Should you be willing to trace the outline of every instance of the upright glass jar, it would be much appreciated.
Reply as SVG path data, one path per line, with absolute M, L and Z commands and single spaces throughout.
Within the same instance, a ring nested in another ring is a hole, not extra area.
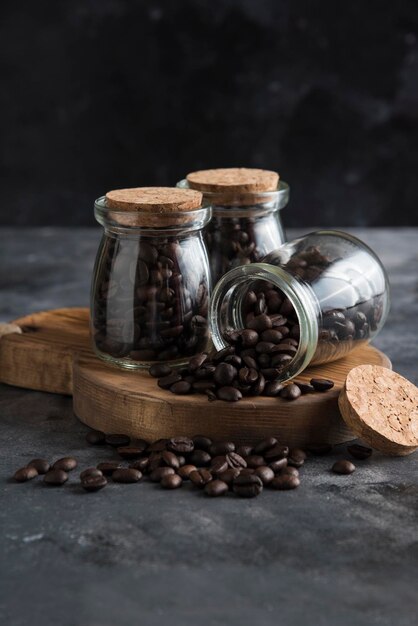
M 284 381 L 296 376 L 310 364 L 318 364 L 339 359 L 360 344 L 371 340 L 381 329 L 386 319 L 390 304 L 388 279 L 382 263 L 372 250 L 357 238 L 346 233 L 326 230 L 312 233 L 287 243 L 264 258 L 262 262 L 233 269 L 222 278 L 214 289 L 211 300 L 209 317 L 214 345 L 219 351 L 240 336 L 236 331 L 247 327 L 258 328 L 254 318 L 261 315 L 262 327 L 279 330 L 278 339 L 270 338 L 276 334 L 269 332 L 263 336 L 263 355 L 254 349 L 245 351 L 258 360 L 263 368 L 275 368 L 278 380 Z M 268 325 L 264 325 L 265 316 L 269 316 Z
M 275 172 L 264 170 L 244 168 L 226 168 L 193 172 L 187 175 L 186 179 L 179 182 L 177 187 L 197 189 L 203 193 L 205 201 L 212 205 L 213 217 L 206 230 L 206 239 L 210 261 L 213 285 L 231 268 L 261 260 L 267 253 L 278 248 L 285 241 L 285 237 L 279 211 L 288 204 L 289 188 L 285 182 L 279 181 L 279 175 Z
M 202 195 L 199 191 L 164 188 L 137 188 L 110 192 L 95 202 L 95 218 L 105 228 L 96 259 L 91 295 L 91 333 L 95 351 L 99 357 L 115 364 L 131 369 L 146 367 L 157 361 L 168 361 L 181 364 L 208 346 L 208 303 L 211 283 L 207 252 L 202 233 L 211 216 L 210 208 L 202 205 Z

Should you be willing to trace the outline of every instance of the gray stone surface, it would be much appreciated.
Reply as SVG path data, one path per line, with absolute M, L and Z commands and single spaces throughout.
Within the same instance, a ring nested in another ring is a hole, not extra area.
M 287 493 L 265 493 L 255 501 L 242 501 L 232 498 L 208 499 L 188 487 L 176 492 L 165 492 L 153 484 L 113 485 L 96 494 L 84 494 L 77 485 L 78 470 L 63 489 L 44 487 L 40 480 L 18 485 L 9 480 L 15 469 L 39 455 L 52 460 L 69 453 L 77 456 L 81 469 L 113 455 L 111 451 L 89 448 L 84 444 L 85 427 L 73 416 L 70 398 L 0 386 L 0 522 L 1 540 L 0 623 L 5 625 L 124 626 L 169 623 L 179 625 L 258 624 L 379 625 L 411 626 L 416 623 L 416 582 L 418 574 L 418 455 L 400 459 L 374 455 L 370 461 L 358 462 L 358 469 L 351 477 L 335 476 L 328 471 L 334 459 L 344 456 L 344 445 L 329 458 L 311 460 L 304 469 L 301 489 Z M 62 306 L 87 304 L 91 268 L 99 234 L 99 230 L 5 229 L 0 231 L 0 320 L 5 321 L 35 310 Z M 417 249 L 418 229 L 384 230 L 352 230 L 374 248 L 386 264 L 392 284 L 394 304 L 387 324 L 375 343 L 391 357 L 395 369 L 417 383 L 418 254 Z M 290 230 L 289 238 L 301 232 Z

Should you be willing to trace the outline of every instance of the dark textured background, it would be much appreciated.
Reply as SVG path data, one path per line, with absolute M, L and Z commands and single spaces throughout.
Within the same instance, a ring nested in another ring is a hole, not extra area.
M 255 166 L 277 169 L 292 188 L 291 203 L 284 216 L 287 225 L 418 225 L 416 182 L 418 163 L 418 5 L 417 0 L 352 2 L 293 0 L 177 0 L 170 2 L 123 0 L 19 1 L 3 0 L 1 26 L 0 97 L 1 185 L 0 224 L 93 224 L 92 201 L 110 188 L 174 183 L 192 169 L 221 166 Z

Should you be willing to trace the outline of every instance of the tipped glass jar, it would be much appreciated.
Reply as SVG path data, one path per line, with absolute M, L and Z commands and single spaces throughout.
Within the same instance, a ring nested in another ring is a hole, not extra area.
M 206 229 L 206 239 L 210 261 L 213 285 L 228 271 L 236 267 L 261 260 L 264 256 L 284 243 L 285 237 L 279 211 L 288 204 L 289 188 L 285 182 L 279 181 L 279 175 L 275 172 L 265 170 L 244 168 L 225 168 L 199 171 L 188 174 L 185 180 L 180 181 L 177 186 L 181 188 L 192 188 L 202 192 L 205 200 L 213 208 L 213 217 Z
M 97 255 L 91 293 L 91 333 L 95 350 L 99 357 L 126 368 L 142 368 L 159 361 L 179 363 L 186 362 L 190 357 L 206 348 L 209 340 L 207 319 L 210 288 L 210 274 L 207 253 L 202 233 L 211 216 L 211 209 L 202 205 L 202 195 L 199 191 L 165 188 L 136 188 L 109 192 L 95 202 L 95 218 L 105 228 Z
M 227 273 L 214 288 L 210 306 L 210 321 L 213 341 L 217 351 L 235 343 L 241 355 L 255 359 L 261 371 L 268 372 L 268 378 L 283 382 L 296 376 L 310 364 L 324 363 L 341 358 L 360 344 L 371 340 L 382 328 L 389 310 L 389 284 L 383 265 L 373 251 L 358 239 L 346 233 L 335 231 L 318 231 L 284 244 L 281 248 L 267 255 L 261 262 L 234 269 Z

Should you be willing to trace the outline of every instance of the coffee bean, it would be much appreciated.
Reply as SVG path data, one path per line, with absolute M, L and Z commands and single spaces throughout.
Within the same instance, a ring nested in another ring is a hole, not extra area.
M 310 394 L 315 392 L 315 388 L 311 385 L 306 383 L 298 382 L 294 383 L 299 387 L 300 390 L 302 395 Z
M 280 392 L 280 397 L 285 399 L 288 400 L 294 400 L 298 399 L 301 395 L 301 391 L 300 389 L 296 384 L 290 383 Z
M 175 437 L 168 440 L 167 449 L 175 453 L 187 454 L 193 451 L 194 447 L 193 440 L 187 437 Z
M 160 482 L 161 486 L 165 489 L 176 489 L 182 486 L 182 479 L 179 475 L 175 474 L 170 474 L 163 476 Z
M 368 458 L 372 455 L 372 448 L 370 448 L 363 446 L 359 444 L 352 444 L 347 447 L 348 452 L 355 458 L 360 460 L 364 460 Z
M 190 393 L 192 389 L 192 387 L 190 383 L 184 380 L 181 380 L 171 385 L 170 390 L 173 393 L 177 395 L 186 395 Z
M 307 455 L 304 451 L 300 449 L 295 448 L 290 450 L 287 459 L 288 466 L 292 466 L 298 468 L 302 466 L 307 457 Z
M 269 484 L 270 487 L 276 490 L 290 490 L 299 487 L 300 481 L 298 477 L 287 473 L 275 476 L 275 477 Z
M 142 474 L 139 470 L 131 468 L 121 468 L 114 471 L 112 475 L 112 479 L 114 482 L 127 484 L 134 483 L 138 482 L 142 478 Z
M 227 386 L 219 388 L 216 394 L 218 399 L 229 402 L 236 402 L 242 399 L 242 393 L 237 389 L 233 387 Z
M 53 486 L 60 486 L 64 484 L 68 479 L 68 474 L 62 469 L 53 468 L 47 472 L 44 476 L 43 482 L 48 485 Z
M 130 442 L 130 437 L 126 435 L 122 434 L 107 434 L 106 437 L 106 443 L 111 446 L 117 448 L 125 446 L 129 446 Z
M 89 444 L 94 445 L 104 445 L 106 442 L 106 436 L 104 432 L 96 430 L 92 430 L 88 432 L 86 436 L 86 440 Z
M 339 460 L 333 464 L 332 469 L 333 472 L 338 474 L 347 475 L 352 474 L 355 470 L 356 468 L 354 464 L 348 460 Z
M 265 465 L 265 461 L 263 456 L 259 455 L 249 455 L 246 459 L 246 463 L 248 467 L 252 468 L 256 468 Z
M 146 451 L 148 453 L 156 452 L 160 452 L 166 449 L 169 441 L 169 439 L 161 438 L 152 443 L 148 445 L 148 447 Z
M 211 462 L 210 471 L 214 474 L 218 474 L 222 473 L 228 469 L 228 465 L 227 458 L 226 456 L 218 456 L 213 458 Z
M 265 466 L 260 466 L 255 469 L 255 475 L 259 477 L 264 485 L 266 485 L 270 483 L 274 478 L 275 474 L 273 470 L 269 467 Z
M 308 452 L 315 456 L 322 456 L 328 454 L 332 451 L 333 447 L 332 445 L 326 443 L 324 444 L 312 444 L 308 446 L 307 447 Z
M 179 465 L 180 468 L 186 464 L 186 460 L 185 456 L 178 454 L 177 457 Z
M 191 358 L 189 362 L 189 368 L 192 372 L 196 370 L 202 366 L 207 360 L 208 358 L 208 354 L 206 353 L 200 353 Z
M 149 463 L 149 458 L 147 457 L 143 457 L 139 459 L 130 464 L 130 468 L 136 469 L 142 472 L 143 473 L 148 469 Z
M 295 467 L 289 466 L 285 466 L 287 467 L 283 467 L 279 473 L 281 474 L 279 475 L 289 475 L 299 477 L 299 472 Z
M 253 453 L 253 449 L 252 446 L 246 445 L 241 445 L 236 448 L 236 453 L 245 458 Z
M 264 454 L 264 458 L 269 462 L 287 457 L 289 453 L 289 448 L 280 444 L 276 444 L 273 448 L 269 448 Z
M 236 477 L 240 475 L 241 469 L 239 468 L 230 468 L 225 471 L 219 474 L 218 473 L 218 478 L 227 484 L 227 485 L 232 486 L 233 481 Z
M 149 373 L 152 377 L 159 378 L 165 377 L 171 374 L 173 370 L 172 369 L 168 364 L 160 363 L 154 363 L 149 369 Z
M 203 467 L 209 465 L 211 460 L 211 455 L 207 452 L 203 450 L 199 450 L 195 449 L 188 457 L 188 462 L 199 467 Z
M 229 488 L 227 483 L 221 480 L 217 479 L 211 481 L 205 485 L 204 490 L 207 495 L 212 497 L 216 497 L 224 495 L 228 492 Z
M 208 470 L 204 469 L 199 469 L 195 471 L 192 471 L 189 475 L 189 480 L 196 486 L 202 488 L 213 479 L 212 474 Z
M 258 333 L 262 333 L 264 331 L 272 328 L 272 321 L 270 317 L 266 314 L 261 314 L 256 316 L 251 320 L 247 324 L 248 329 L 254 330 Z
M 244 458 L 235 452 L 230 452 L 226 454 L 226 461 L 228 466 L 232 468 L 243 468 L 247 467 L 247 463 Z
M 189 464 L 187 464 L 182 467 L 180 467 L 177 473 L 184 480 L 188 480 L 191 472 L 196 470 L 197 469 L 195 465 Z
M 14 476 L 14 480 L 18 482 L 25 482 L 31 480 L 37 476 L 38 476 L 38 472 L 35 467 L 31 466 L 30 466 L 19 469 L 15 472 Z
M 136 459 L 140 457 L 144 452 L 146 446 L 142 446 L 138 447 L 134 446 L 123 446 L 117 448 L 117 452 L 122 458 L 130 460 L 131 459 Z
M 55 470 L 64 470 L 64 472 L 68 472 L 76 468 L 77 466 L 77 461 L 75 458 L 71 457 L 65 457 L 58 460 L 52 465 L 52 469 Z
M 95 492 L 103 488 L 107 485 L 107 481 L 106 477 L 102 474 L 98 475 L 90 474 L 84 477 L 81 481 L 81 485 L 86 491 L 91 492 Z
M 284 457 L 271 462 L 270 462 L 268 466 L 272 469 L 275 474 L 279 473 L 280 472 L 286 468 L 287 464 L 287 459 L 288 458 Z M 268 461 L 267 458 L 266 461 Z
M 330 380 L 326 379 L 314 378 L 310 380 L 310 383 L 316 391 L 324 392 L 329 390 L 333 388 L 334 386 L 334 382 Z
M 197 435 L 192 438 L 194 445 L 195 448 L 201 450 L 208 451 L 211 444 L 212 444 L 212 440 L 209 438 L 205 436 L 201 435 Z
M 153 482 L 160 482 L 164 476 L 166 476 L 171 475 L 175 473 L 174 469 L 170 467 L 165 466 L 163 467 L 159 467 L 153 470 L 150 475 L 150 480 Z
M 214 375 L 214 380 L 218 385 L 223 386 L 227 386 L 231 384 L 234 379 L 237 375 L 237 371 L 235 367 L 227 363 L 219 363 L 216 368 Z
M 254 474 L 247 475 L 243 475 L 241 471 L 240 475 L 233 480 L 233 490 L 238 496 L 247 498 L 254 497 L 260 495 L 263 489 L 263 484 L 260 478 Z
M 101 462 L 97 465 L 97 469 L 101 471 L 105 476 L 110 476 L 114 473 L 113 472 L 123 467 L 122 466 L 118 461 L 104 461 L 106 462 Z
M 209 452 L 212 457 L 215 457 L 221 455 L 225 455 L 231 452 L 235 452 L 235 446 L 234 442 L 230 441 L 214 441 L 209 448 Z
M 257 455 L 263 455 L 266 451 L 271 449 L 275 447 L 278 443 L 278 440 L 274 437 L 268 437 L 258 442 L 254 448 L 254 453 Z
M 50 468 L 50 465 L 48 461 L 44 459 L 33 459 L 28 463 L 27 468 L 32 467 L 36 469 L 38 474 L 42 475 L 48 472 Z
M 272 381 L 267 383 L 264 390 L 264 395 L 268 397 L 277 397 L 284 388 L 284 385 L 280 382 L 276 380 L 277 381 Z
M 94 467 L 90 467 L 80 473 L 80 480 L 82 481 L 88 476 L 102 476 L 103 474 L 101 471 Z
M 181 375 L 177 372 L 172 372 L 172 373 L 168 375 L 158 379 L 158 386 L 162 388 L 163 389 L 169 389 L 175 384 L 181 381 L 182 380 Z
M 180 467 L 179 461 L 177 457 L 174 453 L 167 450 L 161 453 L 161 456 L 162 460 L 166 466 L 171 467 L 176 470 Z

